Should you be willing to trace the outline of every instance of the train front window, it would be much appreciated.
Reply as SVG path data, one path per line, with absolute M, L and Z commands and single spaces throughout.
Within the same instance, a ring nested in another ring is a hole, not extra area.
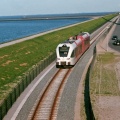
M 67 57 L 69 51 L 69 47 L 65 46 L 61 46 L 63 47 L 59 47 L 59 53 L 60 57 Z

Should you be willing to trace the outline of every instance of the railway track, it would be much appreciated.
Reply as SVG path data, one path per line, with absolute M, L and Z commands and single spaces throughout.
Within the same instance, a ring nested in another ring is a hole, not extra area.
M 57 117 L 57 112 L 59 105 L 60 97 L 66 81 L 67 81 L 67 77 L 68 77 L 71 71 L 71 69 L 59 69 L 58 71 L 51 80 L 46 86 L 46 87 L 43 92 L 43 93 L 37 101 L 33 107 L 33 108 L 30 113 L 27 120 L 55 120 Z M 90 44 L 91 44 L 95 41 L 96 37 L 94 37 L 91 42 Z M 105 30 L 103 30 L 98 34 L 102 34 Z M 96 36 L 99 37 L 99 35 Z
M 71 69 L 59 69 L 58 71 L 50 81 L 45 88 L 41 96 L 38 101 L 39 102 L 36 102 L 28 117 L 28 120 L 55 120 L 57 117 L 57 110 L 59 105 L 60 97 L 62 93 L 62 91 L 67 80 L 67 78 L 71 71 Z

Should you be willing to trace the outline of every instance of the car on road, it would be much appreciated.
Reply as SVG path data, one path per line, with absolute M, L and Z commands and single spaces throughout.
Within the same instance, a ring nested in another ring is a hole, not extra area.
M 118 39 L 117 35 L 113 35 L 112 38 L 112 40 L 114 40 Z
M 116 45 L 120 45 L 120 39 L 118 39 L 114 41 L 113 44 Z

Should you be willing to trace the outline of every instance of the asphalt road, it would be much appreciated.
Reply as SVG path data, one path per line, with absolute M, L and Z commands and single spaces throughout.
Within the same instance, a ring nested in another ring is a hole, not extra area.
M 120 46 L 113 45 L 114 40 L 112 40 L 112 36 L 115 35 L 117 35 L 120 40 L 120 25 L 116 25 L 115 28 L 115 29 L 109 40 L 109 44 L 108 42 L 109 47 L 119 52 L 120 52 Z M 117 22 L 120 23 L 120 16 Z

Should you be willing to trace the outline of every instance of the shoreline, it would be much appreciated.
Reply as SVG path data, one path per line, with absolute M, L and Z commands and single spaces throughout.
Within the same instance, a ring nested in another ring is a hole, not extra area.
M 29 36 L 18 39 L 7 42 L 3 43 L 0 44 L 0 48 L 1 48 L 11 45 L 22 42 L 27 40 L 31 40 L 32 39 L 46 34 L 57 31 L 57 30 L 61 30 L 67 28 L 77 25 L 90 21 L 96 19 L 100 18 L 98 17 L 96 17 L 96 18 L 82 22 L 77 23 L 66 26 L 57 28 L 55 29 L 44 32 L 43 32 Z

